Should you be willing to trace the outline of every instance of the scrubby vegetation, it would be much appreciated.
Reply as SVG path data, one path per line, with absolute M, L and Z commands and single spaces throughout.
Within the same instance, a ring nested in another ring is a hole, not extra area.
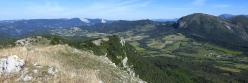
M 137 47 L 145 49 L 144 51 L 137 51 L 134 46 L 133 46 L 126 42 L 123 47 L 118 36 L 112 36 L 101 38 L 72 38 L 49 35 L 42 36 L 50 40 L 51 44 L 55 45 L 58 44 L 67 44 L 73 47 L 84 50 L 92 50 L 96 55 L 101 56 L 107 55 L 108 58 L 112 61 L 118 66 L 121 67 L 123 66 L 121 62 L 125 57 L 128 57 L 128 64 L 135 72 L 137 74 L 135 75 L 148 82 L 155 83 L 169 82 L 167 83 L 194 83 L 205 82 L 209 83 L 214 82 L 222 83 L 231 82 L 246 82 L 247 80 L 246 74 L 247 74 L 247 64 L 245 56 L 242 56 L 242 52 L 236 51 L 231 50 L 211 44 L 198 42 L 191 40 L 180 34 L 176 34 L 174 35 L 162 36 L 162 38 L 153 38 L 156 39 L 160 39 L 161 43 L 165 45 L 163 48 L 155 48 L 147 46 L 141 47 L 142 44 L 137 44 L 136 43 Z M 96 40 L 101 40 L 100 46 L 91 42 Z M 157 56 L 156 52 L 163 52 L 164 54 L 157 53 L 162 56 Z M 155 53 L 147 50 L 152 49 L 156 50 Z M 12 45 L 10 44 L 6 44 L 2 43 L 1 45 Z M 12 43 L 15 41 L 13 38 Z
M 176 57 L 160 56 L 154 56 L 149 53 L 141 53 L 138 51 L 131 45 L 127 43 L 123 46 L 121 45 L 120 40 L 117 36 L 112 36 L 108 37 L 110 41 L 102 41 L 101 45 L 98 46 L 91 42 L 102 38 L 99 38 L 81 41 L 79 44 L 74 42 L 68 44 L 80 49 L 91 50 L 96 54 L 103 57 L 106 53 L 108 58 L 121 67 L 121 62 L 126 55 L 128 58 L 128 63 L 134 70 L 137 76 L 144 80 L 148 82 L 155 83 L 167 82 L 170 83 L 194 83 L 205 82 L 209 83 L 214 82 L 222 83 L 231 82 L 243 82 L 247 81 L 245 76 L 244 78 L 245 73 L 240 73 L 248 70 L 247 69 L 231 66 L 233 65 L 227 65 L 231 62 L 237 66 L 244 64 L 240 62 L 233 63 L 234 58 L 230 59 L 225 56 L 239 56 L 240 52 L 238 52 L 207 44 L 195 43 L 191 43 L 187 38 L 179 37 L 175 37 L 181 39 L 170 39 L 173 37 L 170 35 L 167 37 L 165 37 L 165 40 L 174 41 L 174 42 L 165 46 L 161 51 L 166 48 L 169 54 Z M 170 46 L 174 46 L 173 44 L 180 45 L 176 47 L 178 48 L 173 47 L 173 49 L 169 50 Z M 236 78 L 232 78 L 235 74 Z M 180 42 L 182 44 L 176 44 Z M 220 55 L 218 59 L 218 55 Z M 231 55 L 224 55 L 229 54 Z M 179 36 L 181 35 L 176 35 Z M 241 58 L 236 58 L 239 59 Z

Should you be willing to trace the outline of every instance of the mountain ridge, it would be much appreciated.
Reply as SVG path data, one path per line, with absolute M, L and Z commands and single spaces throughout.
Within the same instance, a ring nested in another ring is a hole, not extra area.
M 220 19 L 219 17 L 206 14 L 197 13 L 188 16 L 182 17 L 178 22 L 178 28 L 182 30 L 185 34 L 200 38 L 217 42 L 227 43 L 235 45 L 236 43 L 236 45 L 241 44 L 238 46 L 246 46 L 247 48 L 247 45 L 245 44 L 248 40 L 247 41 L 248 33 L 244 30 L 247 28 L 239 27 L 231 22 L 224 20 Z

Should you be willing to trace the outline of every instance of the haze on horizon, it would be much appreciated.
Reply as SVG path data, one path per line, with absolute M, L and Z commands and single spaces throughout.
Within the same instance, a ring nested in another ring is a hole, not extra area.
M 232 14 L 236 15 L 243 14 L 248 14 L 248 0 L 38 0 L 0 0 L 0 9 L 1 11 L 0 16 L 0 20 L 24 19 L 35 19 L 66 18 L 72 18 L 76 17 L 91 18 L 100 18 L 116 20 L 126 20 L 147 19 L 170 19 L 179 18 L 186 15 L 194 13 L 204 13 L 216 15 L 225 14 Z

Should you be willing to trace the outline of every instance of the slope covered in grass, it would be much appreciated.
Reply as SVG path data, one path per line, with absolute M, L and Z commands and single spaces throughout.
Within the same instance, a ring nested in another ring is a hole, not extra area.
M 71 47 L 67 45 L 26 45 L 27 46 L 14 47 L 10 48 L 0 49 L 0 58 L 3 59 L 10 56 L 16 56 L 21 59 L 25 61 L 25 64 L 21 67 L 21 71 L 13 73 L 12 72 L 1 76 L 0 79 L 1 82 L 48 82 L 59 83 L 57 82 L 68 83 L 78 82 L 89 83 L 97 83 L 101 82 L 108 83 L 136 83 L 143 80 L 132 76 L 127 73 L 126 71 L 122 70 L 114 65 L 107 57 L 103 56 L 97 56 L 92 53 L 88 51 L 79 50 L 75 48 Z

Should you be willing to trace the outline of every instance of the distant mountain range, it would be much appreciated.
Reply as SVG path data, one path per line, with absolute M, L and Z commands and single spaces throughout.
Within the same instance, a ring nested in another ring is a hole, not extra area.
M 225 19 L 229 19 L 237 16 L 244 16 L 248 17 L 248 15 L 237 15 L 227 14 L 223 14 L 218 17 L 220 17 Z
M 179 19 L 176 18 L 174 19 L 150 19 L 153 21 L 162 22 L 166 22 L 170 21 L 175 22 Z
M 95 54 L 93 55 L 108 59 L 116 65 L 116 69 L 122 70 L 112 74 L 124 71 L 130 79 L 135 78 L 138 80 L 143 80 L 150 83 L 162 83 L 166 82 L 171 83 L 244 83 L 248 81 L 248 34 L 248 17 L 245 15 L 233 15 L 225 14 L 218 16 L 200 13 L 196 13 L 176 19 L 150 19 L 129 21 L 125 20 L 88 19 L 88 18 L 56 19 L 41 19 L 19 20 L 10 20 L 0 21 L 0 48 L 12 47 L 14 41 L 19 40 L 20 44 L 26 43 L 31 44 L 26 41 L 37 42 L 43 47 L 44 42 L 49 48 L 53 45 L 62 45 L 69 48 L 84 50 Z M 77 68 L 84 68 L 84 67 L 81 62 L 81 58 L 74 56 L 68 56 L 73 52 L 78 50 L 71 51 L 67 48 L 69 55 L 67 52 L 63 53 L 66 49 L 61 49 L 61 53 L 54 53 L 55 54 L 65 57 L 61 61 L 68 61 Z M 102 64 L 92 66 L 88 64 L 84 64 L 91 68 L 96 68 L 100 67 L 104 70 L 110 67 L 98 66 Z M 45 40 L 42 41 L 36 40 L 31 40 L 34 38 L 27 38 L 28 37 L 32 37 Z M 124 75 L 117 75 L 113 77 L 117 78 Z M 90 63 L 95 64 L 95 61 L 90 61 Z M 54 52 L 49 50 L 49 54 Z M 107 74 L 112 72 L 108 70 Z M 22 38 L 26 38 L 25 41 Z M 51 42 L 48 44 L 45 42 Z
M 61 19 L 42 19 L 20 20 L 12 20 L 0 21 L 0 33 L 14 36 L 24 35 L 33 33 L 37 34 L 41 34 L 49 32 L 50 30 L 57 29 L 63 29 L 75 27 L 79 27 L 83 30 L 103 32 L 106 33 L 121 32 L 125 31 L 132 30 L 139 26 L 143 26 L 149 24 L 156 26 L 164 27 L 163 26 L 163 24 L 169 23 L 167 22 L 173 23 L 171 27 L 178 28 L 184 32 L 188 35 L 205 39 L 209 40 L 218 41 L 225 42 L 223 43 L 229 42 L 233 44 L 239 44 L 243 46 L 247 46 L 248 45 L 244 45 L 248 40 L 248 29 L 247 25 L 248 20 L 247 16 L 243 15 L 236 15 L 238 16 L 233 15 L 225 14 L 218 16 L 209 15 L 205 14 L 198 13 L 190 15 L 180 18 L 179 20 L 175 19 L 165 19 L 143 20 L 130 21 L 118 20 L 114 20 L 116 21 L 101 19 L 91 19 L 83 18 Z

